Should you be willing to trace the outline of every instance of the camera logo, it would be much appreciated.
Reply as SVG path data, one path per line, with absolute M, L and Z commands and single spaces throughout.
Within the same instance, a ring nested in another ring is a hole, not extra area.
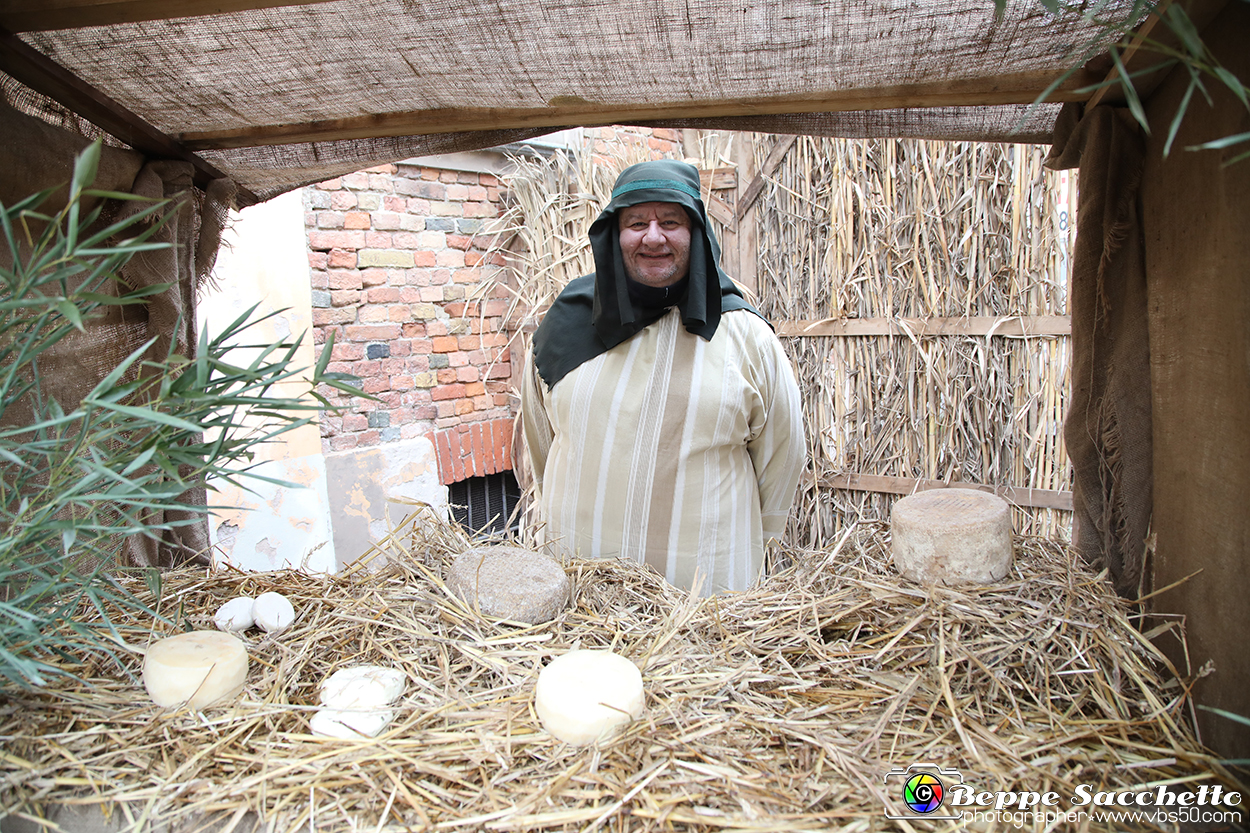
M 892 819 L 961 819 L 962 812 L 943 811 L 943 805 L 951 786 L 962 784 L 962 776 L 958 770 L 943 768 L 932 764 L 916 763 L 904 769 L 896 768 L 887 773 L 884 780 L 887 786 L 886 817 Z

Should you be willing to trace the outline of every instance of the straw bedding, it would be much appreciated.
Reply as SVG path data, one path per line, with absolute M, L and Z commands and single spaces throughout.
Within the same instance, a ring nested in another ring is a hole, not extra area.
M 707 601 L 690 597 L 647 569 L 615 561 L 573 561 L 566 567 L 576 586 L 574 606 L 550 624 L 523 626 L 485 619 L 448 594 L 437 576 L 470 542 L 456 529 L 419 512 L 364 562 L 336 576 L 179 570 L 165 574 L 159 600 L 137 579 L 133 587 L 177 627 L 118 613 L 116 623 L 124 642 L 137 646 L 186 626 L 209 627 L 216 606 L 238 594 L 285 593 L 300 612 L 295 627 L 278 637 L 246 635 L 253 669 L 237 703 L 201 713 L 157 709 L 142 692 L 139 652 L 118 651 L 121 662 L 94 659 L 70 668 L 82 682 L 62 680 L 37 693 L 6 690 L 0 696 L 0 801 L 13 818 L 33 818 L 53 802 L 125 802 L 124 826 L 137 830 L 158 822 L 191 827 L 210 818 L 278 830 L 896 830 L 882 814 L 890 769 L 921 761 L 956 768 L 980 790 L 1053 790 L 1069 796 L 1077 783 L 1123 787 L 1227 778 L 1187 731 L 1185 693 L 1102 578 L 1091 574 L 1058 543 L 1018 538 L 1016 566 L 1008 581 L 988 588 L 923 590 L 896 577 L 889 564 L 887 529 L 863 524 L 826 551 L 786 553 L 792 564 L 747 593 Z M 574 646 L 613 649 L 643 669 L 648 712 L 622 735 L 598 748 L 570 748 L 543 731 L 532 709 L 532 691 L 543 664 Z M 409 675 L 399 718 L 374 743 L 316 739 L 307 729 L 321 680 L 337 668 L 360 663 L 394 664 Z

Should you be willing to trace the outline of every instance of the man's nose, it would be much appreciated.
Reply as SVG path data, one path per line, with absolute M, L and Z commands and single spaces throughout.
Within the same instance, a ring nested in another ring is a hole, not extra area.
M 650 221 L 644 234 L 643 240 L 651 245 L 655 245 L 663 243 L 665 238 L 662 233 L 660 226 L 659 221 Z

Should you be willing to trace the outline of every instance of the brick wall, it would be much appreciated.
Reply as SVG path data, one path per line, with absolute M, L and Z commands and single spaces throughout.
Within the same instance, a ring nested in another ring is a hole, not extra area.
M 502 258 L 487 259 L 492 221 L 502 212 L 500 184 L 491 174 L 463 172 L 401 163 L 377 166 L 304 189 L 311 276 L 314 337 L 319 345 L 333 332 L 335 344 L 329 369 L 354 374 L 377 400 L 347 399 L 328 389 L 321 391 L 330 401 L 348 406 L 340 415 L 320 418 L 323 452 L 347 451 L 425 436 L 436 446 L 441 482 L 447 483 L 513 468 L 510 447 L 516 402 L 510 394 L 512 371 L 507 336 L 499 331 L 510 295 L 501 286 L 482 294 L 487 282 L 503 279 Z M 681 131 L 623 127 L 588 128 L 582 136 L 593 153 L 619 158 L 656 158 L 681 156 Z
M 305 188 L 315 342 L 322 345 L 332 331 L 335 344 L 329 369 L 354 374 L 378 400 L 353 399 L 341 415 L 321 417 L 323 450 L 327 452 L 366 447 L 511 416 L 508 380 L 511 374 L 505 337 L 497 332 L 508 293 L 500 287 L 483 298 L 475 289 L 500 275 L 499 263 L 487 263 L 488 224 L 500 211 L 499 183 L 492 175 L 441 170 L 400 163 L 380 166 Z M 328 389 L 322 392 L 337 405 L 346 399 Z

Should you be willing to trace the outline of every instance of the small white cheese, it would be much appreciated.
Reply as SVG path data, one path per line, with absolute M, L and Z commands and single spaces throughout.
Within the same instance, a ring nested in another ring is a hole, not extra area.
M 310 728 L 315 734 L 347 740 L 359 740 L 363 738 L 373 738 L 380 734 L 393 719 L 396 711 L 389 709 L 378 709 L 363 711 L 354 711 L 323 708 L 316 711 L 310 721 Z
M 288 628 L 295 620 L 295 611 L 290 602 L 281 594 L 274 592 L 267 592 L 257 597 L 253 606 L 253 614 L 256 625 L 268 633 L 275 634 L 280 633 Z
M 320 691 L 321 703 L 332 709 L 376 709 L 390 705 L 404 692 L 405 673 L 398 669 L 371 665 L 339 669 L 322 683 Z
M 191 708 L 199 710 L 237 695 L 245 683 L 248 669 L 248 658 L 244 643 L 233 635 L 217 631 L 193 631 L 158 641 L 147 649 L 143 669 L 143 683 L 156 705 L 167 707 L 184 703 Z
M 555 659 L 540 671 L 535 691 L 535 709 L 545 729 L 561 740 L 574 745 L 586 745 L 609 738 L 632 720 L 641 717 L 644 707 L 643 678 L 637 667 L 626 658 L 607 650 L 573 650 Z
M 214 623 L 219 630 L 235 633 L 246 631 L 255 624 L 253 613 L 254 600 L 250 597 L 241 596 L 230 600 L 219 607 L 214 617 Z

